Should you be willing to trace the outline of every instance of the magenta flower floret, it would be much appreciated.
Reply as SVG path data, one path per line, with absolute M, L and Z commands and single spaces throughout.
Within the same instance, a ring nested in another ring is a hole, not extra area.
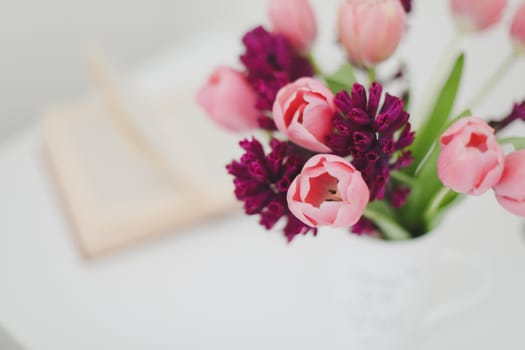
M 240 58 L 247 70 L 248 74 L 248 80 L 258 94 L 258 98 L 256 106 L 259 110 L 266 111 L 271 111 L 277 92 L 285 85 L 296 80 L 301 77 L 314 76 L 314 71 L 309 61 L 294 50 L 284 36 L 268 32 L 263 27 L 259 26 L 246 34 L 243 38 L 243 43 L 245 47 L 245 52 Z
M 411 191 L 410 188 L 406 187 L 399 187 L 393 191 L 391 201 L 393 207 L 396 208 L 400 208 L 404 206 L 405 205 L 409 195 Z
M 525 100 L 520 103 L 514 103 L 511 113 L 501 120 L 499 121 L 492 121 L 488 124 L 494 128 L 496 133 L 502 130 L 516 121 L 520 120 L 525 122 Z
M 344 90 L 337 94 L 335 98 L 335 104 L 338 111 L 334 116 L 332 122 L 335 130 L 334 134 L 328 137 L 327 144 L 336 154 L 345 157 L 352 156 L 352 163 L 362 174 L 370 190 L 370 200 L 385 198 L 387 184 L 390 178 L 390 171 L 399 169 L 410 165 L 412 161 L 411 153 L 405 149 L 414 142 L 414 133 L 409 122 L 409 115 L 404 109 L 403 100 L 387 93 L 381 108 L 382 86 L 374 82 L 367 93 L 363 85 L 355 84 L 350 93 Z M 403 198 L 396 198 L 396 205 L 404 202 Z
M 377 229 L 372 221 L 364 217 L 361 217 L 361 218 L 356 224 L 352 226 L 351 230 L 353 234 L 360 235 L 368 235 L 374 232 L 376 232 Z
M 270 143 L 271 151 L 266 155 L 262 144 L 253 137 L 252 140 L 242 140 L 239 145 L 246 151 L 239 161 L 234 161 L 227 166 L 228 172 L 234 176 L 235 195 L 238 200 L 244 203 L 244 209 L 247 215 L 260 215 L 260 224 L 269 230 L 275 226 L 281 218 L 285 218 L 286 222 L 283 233 L 290 242 L 297 235 L 310 232 L 317 233 L 317 229 L 305 225 L 289 211 L 287 203 L 287 192 L 291 183 L 300 172 L 304 164 L 311 154 L 295 147 L 290 143 L 272 139 Z
M 407 13 L 410 13 L 412 10 L 412 0 L 401 0 L 401 3 L 404 9 Z

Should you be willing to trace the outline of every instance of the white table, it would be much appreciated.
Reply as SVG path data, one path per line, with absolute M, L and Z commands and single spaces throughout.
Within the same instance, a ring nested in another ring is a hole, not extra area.
M 80 257 L 42 155 L 39 127 L 35 126 L 11 138 L 0 150 L 0 323 L 28 350 L 137 349 L 333 349 L 330 319 L 323 309 L 323 277 L 327 271 L 330 252 L 339 238 L 322 235 L 316 239 L 301 237 L 289 247 L 277 232 L 265 233 L 255 224 L 255 220 L 241 215 L 199 226 L 185 232 L 166 236 L 95 262 L 86 262 Z M 445 223 L 445 228 L 457 228 L 452 244 L 462 251 L 481 256 L 494 270 L 495 284 L 490 296 L 482 305 L 437 325 L 421 334 L 419 349 L 523 349 L 525 345 L 522 326 L 525 320 L 525 247 L 519 221 L 500 209 L 491 195 L 463 202 Z M 452 286 L 442 286 L 445 293 Z

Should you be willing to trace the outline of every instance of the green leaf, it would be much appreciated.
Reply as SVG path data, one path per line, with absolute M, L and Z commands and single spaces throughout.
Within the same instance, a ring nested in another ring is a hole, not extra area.
M 314 71 L 315 75 L 319 76 L 323 76 L 323 74 L 322 70 L 319 65 L 318 65 L 316 60 L 312 53 L 308 53 L 306 58 L 308 59 Z
M 390 174 L 391 178 L 405 185 L 412 186 L 413 186 L 415 182 L 415 178 L 411 176 L 400 171 L 392 171 Z
M 345 64 L 340 68 L 333 74 L 325 77 L 326 82 L 329 89 L 335 94 L 343 90 L 350 90 L 353 85 L 356 81 L 354 73 L 354 67 L 350 64 Z
M 404 106 L 405 110 L 409 110 L 410 109 L 411 97 L 411 92 L 409 87 L 405 92 L 402 97 L 403 103 L 404 101 Z
M 464 196 L 463 194 L 452 191 L 449 191 L 442 199 L 439 205 L 437 215 L 444 209 L 445 209 L 449 206 L 454 203 L 458 200 L 462 199 Z
M 415 172 L 415 176 L 418 176 L 421 170 L 428 161 L 428 160 L 433 158 L 432 156 L 435 152 L 435 158 L 437 162 L 437 156 L 439 153 L 439 148 L 437 145 L 440 137 L 449 127 L 460 119 L 473 114 L 470 109 L 467 109 L 454 118 L 450 121 L 445 124 L 438 132 L 438 137 L 430 148 L 425 156 L 420 162 Z
M 442 185 L 437 175 L 437 160 L 439 155 L 439 151 L 436 146 L 425 161 L 424 165 L 420 170 L 411 189 L 412 190 L 405 206 L 399 210 L 399 216 L 404 227 L 407 227 L 413 235 L 418 236 L 428 232 L 429 228 L 425 215 L 426 209 L 436 192 L 438 192 Z
M 394 241 L 407 240 L 411 238 L 410 233 L 403 228 L 394 218 L 390 216 L 382 210 L 372 207 L 370 204 L 365 211 L 364 216 L 369 219 L 373 221 L 376 226 L 381 230 L 383 235 L 386 239 Z
M 433 213 L 429 214 L 426 223 L 429 230 L 433 230 L 439 223 L 445 211 L 453 204 L 455 204 L 466 197 L 466 196 L 460 193 L 457 193 L 453 191 L 447 191 L 442 195 L 440 196 L 441 192 L 436 196 L 439 201 Z
M 439 94 L 432 111 L 423 124 L 422 128 L 416 132 L 416 138 L 412 147 L 412 151 L 414 158 L 414 163 L 408 170 L 410 173 L 414 173 L 422 160 L 426 157 L 439 136 L 442 129 L 449 119 L 450 114 L 453 108 L 459 88 L 463 71 L 464 63 L 464 54 L 460 54 L 457 59 L 448 77 Z
M 450 203 L 457 198 L 458 194 L 450 189 L 443 186 L 441 188 L 434 196 L 431 200 L 424 213 L 424 218 L 427 222 L 431 222 L 437 215 L 440 211 L 440 210 L 446 206 L 444 203 Z
M 514 148 L 516 150 L 521 150 L 525 149 L 525 138 L 517 137 L 513 137 L 509 138 L 498 139 L 499 144 L 511 144 Z

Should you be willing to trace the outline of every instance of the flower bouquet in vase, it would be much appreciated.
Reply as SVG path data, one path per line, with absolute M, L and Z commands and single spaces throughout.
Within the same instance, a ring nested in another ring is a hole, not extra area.
M 486 281 L 465 300 L 459 300 L 426 313 L 423 305 L 435 263 L 446 260 L 465 265 L 474 265 L 462 255 L 443 255 L 445 241 L 435 231 L 446 211 L 465 196 L 476 196 L 492 190 L 501 206 L 512 214 L 525 218 L 525 137 L 499 137 L 501 131 L 517 121 L 525 121 L 525 102 L 515 103 L 511 109 L 493 120 L 483 115 L 473 115 L 470 109 L 486 96 L 511 66 L 525 51 L 525 3 L 514 14 L 510 31 L 513 47 L 508 58 L 460 114 L 452 114 L 463 73 L 466 58 L 460 53 L 454 60 L 446 53 L 429 86 L 436 86 L 421 103 L 418 129 L 412 128 L 409 111 L 410 97 L 407 67 L 401 63 L 395 73 L 387 77 L 376 74 L 378 66 L 394 54 L 405 33 L 413 1 L 391 0 L 343 0 L 340 5 L 337 24 L 340 53 L 346 53 L 346 63 L 329 75 L 317 64 L 310 50 L 317 36 L 316 16 L 308 0 L 271 0 L 268 9 L 271 28 L 256 27 L 241 38 L 245 49 L 240 58 L 243 68 L 218 67 L 197 95 L 197 101 L 219 125 L 234 132 L 259 131 L 257 135 L 240 141 L 243 155 L 225 166 L 233 178 L 236 198 L 243 203 L 246 214 L 259 216 L 259 223 L 268 230 L 279 226 L 289 243 L 299 236 L 336 228 L 339 234 L 348 234 L 352 248 L 350 253 L 336 254 L 347 268 L 347 273 L 341 277 L 335 304 L 338 333 L 343 344 L 359 349 L 402 349 L 414 330 L 479 300 L 485 291 Z M 450 8 L 460 38 L 474 32 L 484 32 L 499 23 L 507 4 L 505 0 L 450 0 Z M 454 52 L 460 40 L 455 39 L 448 52 Z

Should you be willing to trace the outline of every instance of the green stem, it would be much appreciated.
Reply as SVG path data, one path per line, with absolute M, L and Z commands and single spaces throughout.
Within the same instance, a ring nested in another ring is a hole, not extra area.
M 382 237 L 383 237 L 387 240 L 396 241 L 407 240 L 411 238 L 411 235 L 393 218 L 378 211 L 371 209 L 369 206 L 364 212 L 363 216 L 374 222 L 375 225 L 380 229 Z
M 502 145 L 509 144 L 511 144 L 514 148 L 514 150 L 521 150 L 525 149 L 525 138 L 519 137 L 510 137 L 508 138 L 504 138 L 498 139 L 498 143 Z
M 432 104 L 438 93 L 439 88 L 442 84 L 443 77 L 446 71 L 449 66 L 453 56 L 457 49 L 463 37 L 463 32 L 456 30 L 443 51 L 431 76 L 429 83 L 430 88 L 426 89 L 426 93 L 422 99 L 417 111 L 416 115 L 422 118 L 426 116 L 430 111 Z
M 413 186 L 415 183 L 415 179 L 411 176 L 402 172 L 398 171 L 392 171 L 390 174 L 391 177 L 401 183 L 402 183 L 406 185 Z
M 306 57 L 309 61 L 314 71 L 315 75 L 322 77 L 324 77 L 325 76 L 319 65 L 317 63 L 312 53 L 308 53 Z
M 423 215 L 424 218 L 427 222 L 435 216 L 443 201 L 446 197 L 446 196 L 453 191 L 446 187 L 442 187 L 433 199 L 430 205 L 425 211 Z
M 502 63 L 490 77 L 486 82 L 480 89 L 471 99 L 469 104 L 469 108 L 473 108 L 479 104 L 483 100 L 488 96 L 493 89 L 498 83 L 508 72 L 515 62 L 518 55 L 516 52 L 512 52 Z
M 367 69 L 368 73 L 368 77 L 370 85 L 376 80 L 376 71 L 375 67 L 371 67 Z

